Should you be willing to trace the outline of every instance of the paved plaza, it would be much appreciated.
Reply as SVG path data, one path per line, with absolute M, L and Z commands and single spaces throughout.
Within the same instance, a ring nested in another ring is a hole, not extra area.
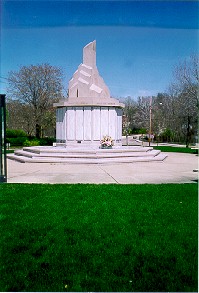
M 119 184 L 142 184 L 147 183 L 151 184 L 172 183 L 196 183 L 198 179 L 198 156 L 193 154 L 173 153 L 164 153 L 169 156 L 162 162 L 143 162 L 116 164 L 73 164 L 39 163 L 22 163 L 11 160 L 8 159 L 8 183 L 45 183 L 54 184 L 79 183 L 108 184 L 112 183 Z

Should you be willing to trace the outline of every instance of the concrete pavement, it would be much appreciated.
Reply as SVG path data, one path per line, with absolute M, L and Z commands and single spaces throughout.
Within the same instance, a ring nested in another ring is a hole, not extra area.
M 62 183 L 60 184 L 69 183 L 90 183 L 99 184 L 106 183 L 124 184 L 165 183 L 192 183 L 197 181 L 198 177 L 198 172 L 192 171 L 198 169 L 198 156 L 192 154 L 174 153 L 164 153 L 169 156 L 162 162 L 144 162 L 113 164 L 105 164 L 101 165 L 97 164 L 92 165 L 86 164 L 69 164 L 47 163 L 22 163 L 7 159 L 8 171 L 8 183 L 46 183 L 54 184 Z

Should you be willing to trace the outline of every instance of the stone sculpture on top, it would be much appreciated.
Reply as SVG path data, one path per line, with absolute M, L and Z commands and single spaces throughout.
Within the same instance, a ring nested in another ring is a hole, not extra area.
M 79 65 L 78 69 L 77 70 L 74 74 L 72 78 L 69 82 L 69 97 L 74 98 L 110 98 L 110 92 L 103 79 L 99 74 L 96 64 L 96 41 L 94 41 L 86 45 L 83 49 L 83 63 Z

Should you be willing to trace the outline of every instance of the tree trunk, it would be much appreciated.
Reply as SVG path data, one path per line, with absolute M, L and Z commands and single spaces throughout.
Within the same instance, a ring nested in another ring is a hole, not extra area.
M 36 138 L 40 139 L 41 135 L 41 124 L 40 126 L 37 122 L 36 127 Z
M 187 121 L 187 125 L 186 140 L 186 148 L 190 147 L 189 146 L 190 140 L 190 117 L 188 114 Z

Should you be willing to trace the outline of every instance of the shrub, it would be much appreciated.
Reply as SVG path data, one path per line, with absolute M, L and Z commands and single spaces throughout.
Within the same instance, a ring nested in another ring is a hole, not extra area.
M 33 136 L 28 136 L 25 131 L 21 130 L 13 129 L 7 129 L 6 132 L 6 143 L 10 143 L 11 146 L 40 146 L 38 145 L 45 146 L 52 146 L 53 144 L 56 140 L 54 137 L 46 137 L 38 139 L 37 139 Z
M 9 142 L 11 146 L 23 146 L 23 145 L 27 138 L 25 137 L 16 137 L 12 138 L 7 138 L 6 141 L 8 144 Z
M 6 137 L 9 138 L 14 138 L 23 137 L 27 137 L 27 136 L 26 132 L 22 130 L 12 129 L 7 129 L 6 132 Z
M 25 131 L 16 129 L 7 129 L 6 132 L 6 143 L 10 143 L 11 146 L 22 146 L 27 138 L 27 135 Z
M 123 131 L 123 135 L 127 136 L 133 133 L 132 132 L 132 131 L 129 127 L 128 129 L 124 129 Z
M 146 134 L 147 132 L 148 131 L 144 128 L 140 128 L 142 129 L 139 129 L 138 134 Z
M 23 145 L 26 146 L 51 146 L 54 144 L 52 143 L 56 141 L 56 139 L 52 137 L 48 137 L 37 139 L 34 137 L 28 137 L 28 140 L 27 138 Z
M 23 145 L 24 146 L 39 146 L 40 144 L 39 140 L 35 139 L 34 139 L 31 141 L 27 139 L 26 139 Z
M 42 138 L 38 141 L 40 141 L 40 145 L 43 146 L 52 146 L 54 141 L 55 143 L 56 141 L 57 140 L 53 137 L 44 137 L 46 138 Z
M 160 135 L 161 139 L 164 141 L 169 141 L 167 142 L 172 141 L 173 135 L 173 131 L 172 133 L 171 129 L 168 128 L 164 130 Z

